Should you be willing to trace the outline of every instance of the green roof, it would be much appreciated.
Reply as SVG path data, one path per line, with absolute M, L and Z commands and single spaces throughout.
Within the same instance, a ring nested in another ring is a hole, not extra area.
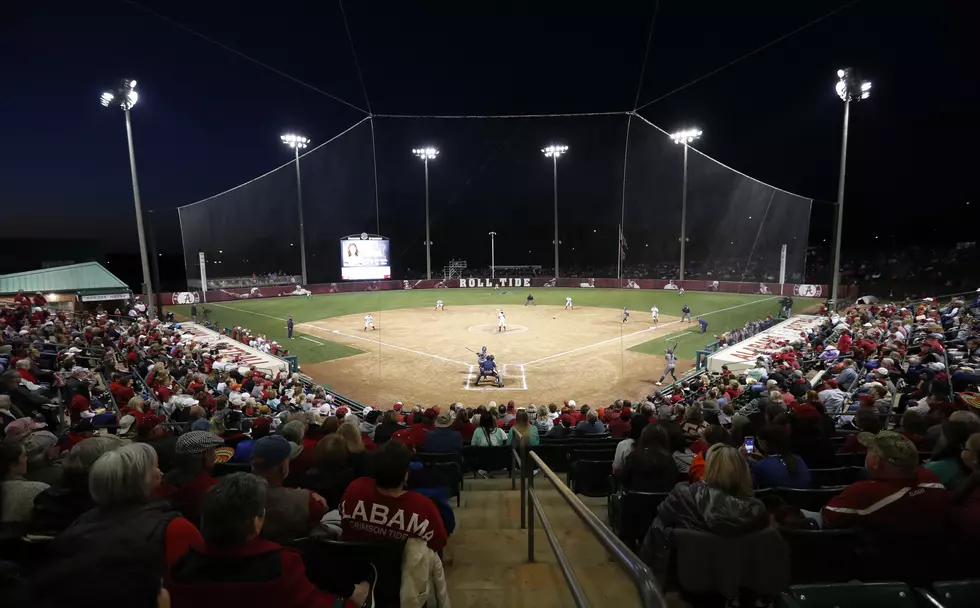
M 13 294 L 22 289 L 25 293 L 44 292 L 76 292 L 82 290 L 115 290 L 129 292 L 127 285 L 97 262 L 89 262 L 4 275 L 0 275 L 0 294 Z

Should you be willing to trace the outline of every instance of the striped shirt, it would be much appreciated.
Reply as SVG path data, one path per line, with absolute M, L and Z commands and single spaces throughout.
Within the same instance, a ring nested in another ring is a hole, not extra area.
M 828 503 L 822 510 L 823 521 L 826 528 L 868 527 L 886 530 L 928 532 L 941 530 L 950 508 L 950 498 L 945 488 L 936 475 L 919 466 L 911 479 L 875 479 L 855 482 Z

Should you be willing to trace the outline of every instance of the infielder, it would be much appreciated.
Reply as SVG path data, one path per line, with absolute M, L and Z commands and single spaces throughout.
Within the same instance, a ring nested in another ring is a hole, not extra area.
M 622 323 L 627 323 L 629 319 L 630 313 L 627 308 L 625 305 L 622 314 Z
M 572 303 L 572 298 L 570 297 L 566 297 L 565 301 L 565 305 L 564 310 L 574 309 Z
M 435 308 L 435 310 L 444 310 L 444 304 L 442 300 L 440 299 L 441 300 L 437 300 Z
M 658 323 L 659 321 L 659 309 L 655 304 L 651 309 L 652 318 L 652 322 L 654 323 Z
M 666 367 L 664 373 L 661 378 L 656 384 L 657 386 L 661 386 L 664 380 L 669 373 L 675 382 L 678 380 L 675 374 L 676 356 L 674 354 L 673 349 L 667 349 L 665 355 Z
M 529 305 L 536 306 L 533 295 L 529 293 L 526 299 L 525 306 Z
M 367 314 L 364 318 L 364 332 L 370 327 L 371 330 L 375 330 L 374 320 L 372 314 Z
M 685 292 L 684 288 L 682 286 L 680 289 L 679 287 L 678 294 L 679 296 L 683 296 Z
M 501 309 L 498 313 L 498 332 L 506 332 L 506 325 L 505 314 Z
M 684 304 L 682 308 L 682 315 L 681 321 L 682 323 L 685 319 L 689 322 L 691 322 L 691 310 L 688 305 Z

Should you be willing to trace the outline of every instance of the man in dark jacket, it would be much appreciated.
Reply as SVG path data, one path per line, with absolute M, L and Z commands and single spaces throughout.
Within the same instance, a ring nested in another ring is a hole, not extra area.
M 462 451 L 463 443 L 461 433 L 451 427 L 454 420 L 453 414 L 448 408 L 441 411 L 436 418 L 434 429 L 426 433 L 424 441 L 424 451 L 428 453 L 458 453 Z
M 223 605 L 257 606 L 272 605 L 313 607 L 331 607 L 338 598 L 319 590 L 308 580 L 301 555 L 260 537 L 265 518 L 267 485 L 261 478 L 245 473 L 236 473 L 225 477 L 206 495 L 202 508 L 202 535 L 205 542 L 195 545 L 171 567 L 165 582 L 175 606 L 204 607 Z M 353 605 L 361 606 L 371 589 L 366 581 L 354 586 L 350 599 Z
M 556 423 L 546 436 L 550 438 L 567 438 L 573 436 L 574 430 L 572 426 L 573 420 L 572 416 L 569 414 L 562 414 Z

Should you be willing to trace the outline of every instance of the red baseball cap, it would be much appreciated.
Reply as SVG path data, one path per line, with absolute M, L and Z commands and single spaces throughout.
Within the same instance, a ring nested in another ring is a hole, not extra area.
M 403 404 L 400 402 L 396 402 L 393 407 L 393 409 L 397 411 L 401 411 L 403 407 Z
M 338 418 L 342 418 L 346 416 L 348 412 L 348 408 L 341 406 L 343 407 L 339 407 L 336 411 L 336 414 Z
M 431 419 L 434 419 L 437 415 L 437 413 L 431 408 L 426 408 L 423 413 L 423 417 Z

